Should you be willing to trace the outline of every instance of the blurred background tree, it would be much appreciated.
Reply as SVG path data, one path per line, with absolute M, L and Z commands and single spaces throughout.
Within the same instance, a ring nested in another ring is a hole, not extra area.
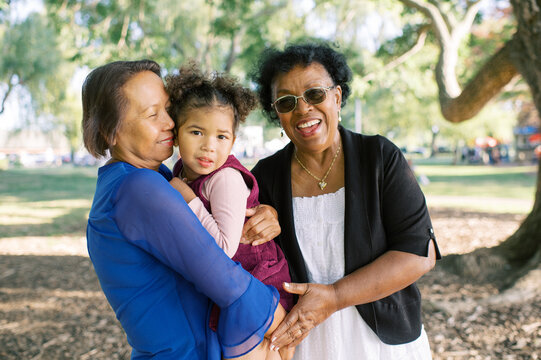
M 40 10 L 22 18 L 15 16 L 16 5 L 29 4 L 24 0 L 0 0 L 0 32 L 2 55 L 0 62 L 0 112 L 16 87 L 24 88 L 30 96 L 37 123 L 61 129 L 69 140 L 72 153 L 80 147 L 80 80 L 90 69 L 111 60 L 152 58 L 161 64 L 165 73 L 173 72 L 187 59 L 196 59 L 206 69 L 230 72 L 245 82 L 261 51 L 268 46 L 281 47 L 288 42 L 310 39 L 323 39 L 333 42 L 347 57 L 354 74 L 352 99 L 343 112 L 344 126 L 370 134 L 381 133 L 404 147 L 422 146 L 437 149 L 439 145 L 459 150 L 462 144 L 473 144 L 477 137 L 490 135 L 504 142 L 511 142 L 517 115 L 523 104 L 534 102 L 538 110 L 541 104 L 539 68 L 532 65 L 541 56 L 537 30 L 541 20 L 535 0 L 513 0 L 514 14 L 510 2 L 503 0 L 380 0 L 301 0 L 224 0 L 156 1 L 34 0 Z M 541 193 L 539 180 L 534 210 L 511 242 L 490 254 L 499 257 L 502 263 L 533 263 L 540 258 Z M 249 124 L 265 124 L 260 114 L 255 111 L 249 118 Z M 521 246 L 528 254 L 516 247 L 525 241 L 532 246 Z
M 0 63 L 0 79 L 4 89 L 0 102 L 0 114 L 4 111 L 6 101 L 16 87 L 20 86 L 28 90 L 35 105 L 35 109 L 39 111 L 51 101 L 47 93 L 51 88 L 49 82 L 55 77 L 62 58 L 56 42 L 57 34 L 46 17 L 33 12 L 23 21 L 14 23 L 9 20 L 5 20 L 2 25 L 2 39 Z
M 472 69 L 460 66 L 459 54 L 465 40 L 478 16 L 482 2 L 477 0 L 460 1 L 400 0 L 405 6 L 405 10 L 419 16 L 421 24 L 426 24 L 435 38 L 438 49 L 438 58 L 434 70 L 438 93 L 438 100 L 442 114 L 447 121 L 457 123 L 473 118 L 510 83 L 514 84 L 516 76 L 520 74 L 528 85 L 538 111 L 541 111 L 541 71 L 538 66 L 541 55 L 541 14 L 538 2 L 531 0 L 512 0 L 516 26 L 505 23 L 499 25 L 501 36 L 496 41 L 488 35 L 488 41 L 482 43 L 489 51 L 478 56 L 479 62 L 465 61 Z M 445 262 L 450 268 L 463 275 L 475 276 L 483 272 L 505 273 L 507 278 L 506 286 L 514 285 L 517 278 L 538 278 L 541 265 L 541 168 L 538 168 L 537 189 L 533 209 L 523 222 L 517 232 L 498 246 L 488 249 L 481 249 L 467 255 L 446 257 Z M 480 38 L 470 35 L 470 41 L 466 53 L 473 56 L 479 48 Z M 495 113 L 489 125 L 491 130 L 497 129 L 494 122 L 500 117 Z M 504 3 L 504 8 L 499 13 L 502 17 L 509 13 L 508 4 Z M 509 31 L 512 25 L 514 31 Z
M 18 57 L 15 49 L 25 45 L 11 33 L 17 33 L 17 28 L 30 29 L 26 23 L 9 23 L 12 5 L 25 0 L 5 2 L 0 14 L 4 14 L 1 27 L 7 31 L 0 32 L 5 46 L 15 55 L 2 58 L 18 69 L 18 73 L 3 65 L 0 69 L 1 95 L 9 95 L 23 76 L 28 77 L 25 67 L 42 74 L 34 83 L 49 87 L 46 91 L 30 93 L 41 112 L 50 101 L 39 101 L 40 96 L 58 99 L 76 99 L 78 95 L 67 96 L 67 90 L 73 77 L 107 61 L 126 59 L 152 58 L 161 64 L 166 72 L 173 71 L 188 59 L 195 59 L 208 69 L 230 72 L 244 81 L 256 62 L 258 54 L 267 46 L 282 46 L 287 42 L 308 39 L 325 39 L 334 42 L 347 56 L 354 73 L 352 104 L 344 108 L 344 125 L 369 133 L 381 133 L 406 146 L 430 145 L 434 123 L 440 130 L 437 138 L 443 145 L 452 146 L 458 143 L 471 143 L 484 132 L 485 126 L 455 127 L 447 125 L 438 109 L 437 87 L 434 81 L 434 60 L 438 55 L 438 42 L 424 18 L 396 1 L 355 1 L 227 0 L 220 1 L 198 0 L 179 2 L 170 0 L 152 1 L 141 0 L 126 1 L 43 0 L 43 11 L 27 18 L 24 22 L 42 22 L 35 26 L 47 27 L 39 35 L 47 38 L 31 37 L 41 46 L 32 53 L 27 53 L 25 62 L 12 61 Z M 501 10 L 477 14 L 474 32 L 462 35 L 468 40 L 460 43 L 459 79 L 468 78 L 485 58 L 512 33 L 513 24 L 508 4 Z M 496 126 L 492 134 L 499 139 L 510 142 L 515 114 L 512 104 L 515 98 L 511 96 L 491 103 L 495 110 L 483 112 L 476 117 L 479 123 L 492 123 L 491 114 L 500 113 L 499 121 L 506 126 Z M 255 112 L 249 119 L 250 123 L 265 124 L 259 114 Z M 443 1 L 450 10 L 459 11 L 461 6 Z M 57 111 L 73 107 L 56 105 Z M 58 76 L 58 68 L 62 68 L 62 75 Z

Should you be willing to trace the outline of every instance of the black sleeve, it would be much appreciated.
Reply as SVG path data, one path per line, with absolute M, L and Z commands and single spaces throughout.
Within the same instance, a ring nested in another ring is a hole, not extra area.
M 409 164 L 398 147 L 385 138 L 381 137 L 381 153 L 383 161 L 383 170 L 381 196 L 381 205 L 383 221 L 388 243 L 388 249 L 408 252 L 427 257 L 429 240 L 433 239 L 436 246 L 437 259 L 441 257 L 435 240 L 434 232 L 424 196 L 419 186 L 415 176 Z

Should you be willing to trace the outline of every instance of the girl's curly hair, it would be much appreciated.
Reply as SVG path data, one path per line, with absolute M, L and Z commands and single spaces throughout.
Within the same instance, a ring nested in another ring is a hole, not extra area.
M 351 91 L 349 84 L 352 78 L 352 72 L 347 63 L 345 56 L 333 48 L 329 43 L 322 41 L 311 41 L 302 43 L 292 43 L 287 45 L 283 51 L 275 48 L 268 48 L 263 51 L 256 66 L 251 72 L 250 76 L 252 81 L 257 85 L 257 92 L 262 110 L 269 122 L 278 125 L 280 124 L 278 116 L 271 104 L 273 102 L 272 93 L 272 86 L 274 81 L 279 74 L 285 74 L 298 65 L 305 67 L 313 63 L 319 63 L 326 69 L 334 84 L 340 86 L 342 90 L 342 108 L 346 103 L 346 101 Z
M 231 106 L 234 114 L 234 118 L 233 129 L 235 134 L 240 123 L 244 122 L 249 113 L 257 106 L 257 99 L 254 93 L 249 89 L 242 86 L 237 79 L 228 74 L 215 72 L 208 73 L 204 73 L 195 61 L 191 61 L 180 67 L 178 74 L 172 74 L 165 77 L 166 86 L 166 90 L 170 97 L 170 103 L 169 114 L 175 122 L 177 128 L 183 124 L 178 121 L 182 121 L 182 115 L 186 110 L 211 106 Z

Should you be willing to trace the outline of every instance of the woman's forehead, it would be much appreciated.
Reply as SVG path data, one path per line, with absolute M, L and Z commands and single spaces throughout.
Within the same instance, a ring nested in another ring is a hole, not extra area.
M 275 93 L 282 91 L 290 91 L 294 87 L 301 87 L 306 88 L 315 85 L 332 85 L 332 79 L 324 66 L 316 61 L 306 66 L 300 64 L 295 66 L 289 71 L 285 73 L 278 73 L 272 84 L 272 87 Z
M 169 100 L 165 90 L 163 82 L 159 76 L 149 71 L 145 71 L 135 75 L 129 80 L 126 83 L 123 88 L 126 97 L 131 106 L 136 106 L 139 110 L 143 110 L 151 106 L 156 105 Z

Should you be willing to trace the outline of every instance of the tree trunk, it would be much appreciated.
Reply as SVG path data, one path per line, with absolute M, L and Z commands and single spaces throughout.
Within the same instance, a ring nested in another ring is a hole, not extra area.
M 496 278 L 486 273 L 501 274 L 497 278 L 502 281 L 499 285 L 506 287 L 513 285 L 518 278 L 528 273 L 535 274 L 541 270 L 541 167 L 538 168 L 535 199 L 533 209 L 514 234 L 498 246 L 489 249 L 483 248 L 469 254 L 449 256 L 442 264 L 446 267 L 465 276 L 476 276 L 483 273 L 486 280 L 492 280 Z M 509 59 L 528 84 L 531 90 L 534 102 L 539 113 L 541 114 L 541 8 L 540 0 L 511 0 L 518 25 L 513 39 L 506 46 Z M 508 276 L 501 277 L 502 272 Z
M 511 0 L 517 22 L 517 31 L 514 36 L 511 57 L 514 64 L 529 86 L 537 110 L 541 115 L 541 4 L 539 0 Z M 500 245 L 499 250 L 502 255 L 509 260 L 523 263 L 531 259 L 539 259 L 541 251 L 541 167 L 538 167 L 536 195 L 532 210 L 515 234 Z M 539 263 L 530 265 L 534 267 L 539 267 Z
M 467 278 L 476 278 L 477 280 L 490 282 L 502 289 L 508 288 L 516 285 L 517 280 L 526 276 L 532 276 L 536 278 L 535 283 L 539 284 L 539 277 L 536 273 L 541 272 L 541 167 L 538 167 L 536 196 L 533 208 L 515 233 L 498 246 L 490 248 L 481 248 L 467 254 L 445 256 L 442 262 L 442 266 L 452 272 Z M 532 289 L 541 293 L 541 289 L 537 284 L 537 289 Z

